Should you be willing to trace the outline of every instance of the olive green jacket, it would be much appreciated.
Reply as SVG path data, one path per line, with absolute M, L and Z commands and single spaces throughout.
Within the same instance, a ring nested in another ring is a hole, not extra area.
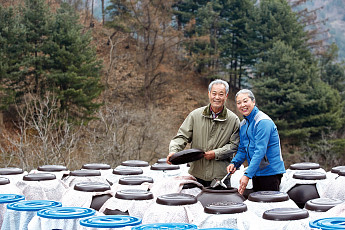
M 216 178 L 221 178 L 225 176 L 227 172 L 226 169 L 237 149 L 239 142 L 239 127 L 240 121 L 237 115 L 225 107 L 221 113 L 217 118 L 213 119 L 209 103 L 209 105 L 196 109 L 189 114 L 180 127 L 175 137 L 171 141 L 169 147 L 169 153 L 175 153 L 181 151 L 186 147 L 187 143 L 191 143 L 191 148 L 199 148 L 206 152 L 211 150 L 215 151 L 215 160 L 208 160 L 204 158 L 190 163 L 189 173 L 195 177 L 199 178 L 206 181 L 210 181 Z

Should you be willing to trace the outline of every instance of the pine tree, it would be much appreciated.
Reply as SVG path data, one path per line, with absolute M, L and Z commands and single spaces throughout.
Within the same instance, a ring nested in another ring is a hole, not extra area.
M 72 8 L 64 2 L 57 11 L 53 21 L 49 28 L 52 33 L 49 37 L 49 41 L 45 47 L 44 52 L 49 58 L 44 63 L 45 68 L 48 72 L 46 80 L 48 90 L 56 93 L 58 96 L 61 112 L 67 113 L 71 118 L 87 119 L 101 104 L 94 102 L 101 92 L 102 88 L 100 81 L 101 62 L 97 58 L 95 50 L 91 46 L 91 42 L 92 38 L 90 33 L 82 33 L 82 27 L 78 22 L 78 16 Z

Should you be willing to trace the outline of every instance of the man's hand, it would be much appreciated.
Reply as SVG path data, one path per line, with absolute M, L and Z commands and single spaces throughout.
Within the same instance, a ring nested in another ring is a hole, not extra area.
M 204 157 L 205 159 L 210 160 L 215 159 L 215 151 L 211 150 L 212 151 L 205 152 Z
M 171 156 L 175 153 L 169 153 L 167 157 L 167 158 L 166 162 L 171 165 L 172 163 L 170 161 Z
M 238 190 L 239 193 L 242 194 L 243 194 L 246 188 L 250 178 L 244 175 L 243 175 L 240 180 L 240 184 Z

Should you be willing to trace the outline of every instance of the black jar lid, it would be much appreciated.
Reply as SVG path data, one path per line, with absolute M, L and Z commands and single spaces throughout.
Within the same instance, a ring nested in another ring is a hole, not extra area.
M 115 197 L 116 198 L 126 200 L 149 200 L 154 198 L 152 192 L 144 190 L 136 189 L 128 189 L 126 190 L 121 190 L 116 192 Z
M 309 180 L 319 180 L 326 179 L 326 174 L 322 172 L 314 171 L 299 171 L 294 173 L 293 176 L 294 179 Z
M 95 176 L 101 176 L 101 172 L 98 170 L 88 170 L 84 169 L 86 170 L 75 170 L 70 172 L 69 175 L 72 176 L 82 177 Z
M 145 182 L 153 183 L 153 178 L 146 176 L 137 176 L 133 175 L 135 176 L 128 176 L 120 178 L 118 183 L 122 185 L 140 185 Z
M 321 212 L 325 212 L 337 205 L 341 203 L 343 203 L 343 201 L 339 199 L 327 198 L 316 198 L 314 199 L 306 201 L 305 208 L 312 211 Z
M 198 160 L 204 157 L 205 152 L 203 150 L 195 148 L 191 148 L 193 149 L 188 149 L 175 153 L 171 156 L 169 161 L 173 164 L 177 165 L 179 164 L 183 164 Z
M 43 165 L 41 166 L 40 166 L 36 169 L 39 171 L 54 172 L 66 171 L 67 169 L 68 168 L 62 165 Z
M 168 158 L 161 158 L 157 160 L 157 163 L 166 163 L 167 159 Z
M 111 166 L 107 164 L 97 163 L 88 163 L 90 164 L 85 164 L 81 167 L 84 169 L 99 170 L 104 170 L 111 169 Z
M 0 168 L 0 175 L 12 175 L 21 174 L 23 173 L 23 169 L 19 168 L 11 167 L 7 167 L 9 168 Z
M 138 160 L 128 160 L 123 162 L 120 164 L 124 166 L 139 167 L 148 167 L 149 165 L 150 164 L 146 161 Z
M 238 189 L 236 188 L 230 187 L 232 188 L 224 188 L 220 186 L 215 187 L 217 188 L 207 187 L 203 187 L 202 190 L 203 192 L 212 193 L 238 193 Z M 221 188 L 218 188 L 219 187 Z
M 227 202 L 220 202 L 212 203 L 204 207 L 204 211 L 205 213 L 214 214 L 232 214 L 246 212 L 247 210 L 247 205 L 243 203 L 238 203 L 226 201 Z
M 336 166 L 332 168 L 331 171 L 333 173 L 337 173 L 342 170 L 345 170 L 345 166 Z
M 289 200 L 289 197 L 287 193 L 276 191 L 259 191 L 257 192 L 249 193 L 248 200 L 255 202 L 261 202 L 265 203 L 266 202 L 280 202 Z
M 290 165 L 289 169 L 294 170 L 304 170 L 319 169 L 320 167 L 321 166 L 317 163 L 309 162 L 300 162 L 302 163 L 297 163 Z
M 197 203 L 197 200 L 195 196 L 189 194 L 179 193 L 171 193 L 173 194 L 168 194 L 162 195 L 157 197 L 156 202 L 157 203 L 159 204 L 171 206 L 184 205 L 194 204 Z
M 344 171 L 343 169 L 339 171 L 338 174 L 340 176 L 345 176 L 345 169 Z
M 268 210 L 264 212 L 262 217 L 267 220 L 282 221 L 297 220 L 304 219 L 309 217 L 309 215 L 308 211 L 303 209 L 297 208 L 276 208 L 274 209 Z
M 56 176 L 54 174 L 48 173 L 30 173 L 32 174 L 28 174 L 24 176 L 23 175 L 23 180 L 26 181 L 41 181 L 52 180 L 56 179 Z
M 176 170 L 180 169 L 180 166 L 178 165 L 172 165 L 165 163 L 157 163 L 153 164 L 150 168 L 152 170 Z
M 108 184 L 96 182 L 81 182 L 83 183 L 78 183 L 74 185 L 74 190 L 86 192 L 103 192 L 111 189 L 110 185 Z
M 143 170 L 141 168 L 137 168 L 133 167 L 134 168 L 127 167 L 123 167 L 125 168 L 117 168 L 113 169 L 113 174 L 120 175 L 138 175 L 143 174 Z
M 10 180 L 9 179 L 4 177 L 0 177 L 0 185 L 3 185 L 10 184 Z

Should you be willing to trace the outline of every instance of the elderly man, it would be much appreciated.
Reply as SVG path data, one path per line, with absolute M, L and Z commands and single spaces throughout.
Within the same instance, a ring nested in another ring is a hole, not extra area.
M 227 82 L 219 79 L 210 82 L 208 89 L 208 95 L 210 103 L 206 106 L 196 109 L 189 114 L 180 127 L 176 135 L 171 141 L 169 147 L 169 154 L 166 161 L 170 164 L 170 158 L 173 154 L 182 150 L 186 147 L 187 143 L 191 143 L 191 147 L 201 149 L 205 152 L 204 157 L 190 163 L 189 174 L 195 177 L 197 181 L 206 187 L 209 187 L 213 179 L 221 179 L 227 174 L 226 167 L 230 162 L 233 155 L 237 150 L 239 142 L 239 127 L 240 121 L 237 115 L 225 107 L 225 103 L 228 97 L 229 90 L 229 86 Z M 229 183 L 229 179 L 225 183 Z

